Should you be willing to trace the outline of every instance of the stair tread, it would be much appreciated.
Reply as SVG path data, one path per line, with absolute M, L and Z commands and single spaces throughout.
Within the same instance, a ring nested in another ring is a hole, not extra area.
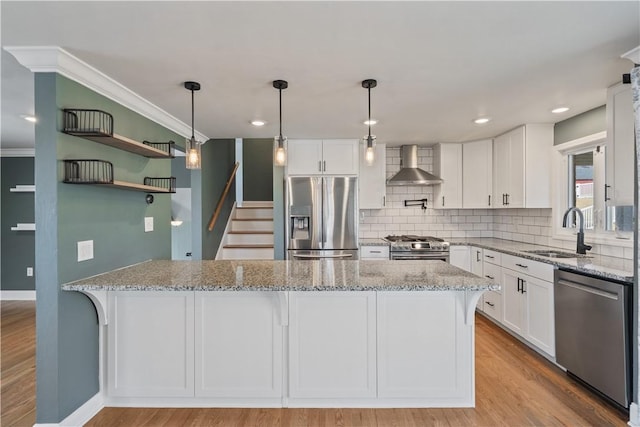
M 272 248 L 275 246 L 272 244 L 228 244 L 223 246 L 223 248 L 240 248 L 251 249 Z
M 273 209 L 273 206 L 237 206 L 236 209 Z
M 245 230 L 241 230 L 239 231 L 230 231 L 226 234 L 244 234 L 242 235 L 251 234 L 260 234 L 258 235 L 265 234 L 274 234 L 273 231 L 263 231 L 257 230 L 259 231 Z
M 268 221 L 273 222 L 273 218 L 232 218 L 233 221 Z

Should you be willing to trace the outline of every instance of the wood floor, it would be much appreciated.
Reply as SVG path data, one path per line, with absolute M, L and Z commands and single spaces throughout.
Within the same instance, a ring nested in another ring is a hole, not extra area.
M 560 370 L 478 314 L 476 328 L 476 408 L 470 409 L 211 409 L 105 408 L 88 423 L 86 427 L 109 426 L 161 427 L 186 426 L 202 427 L 213 426 L 363 426 L 398 427 L 409 426 L 625 426 L 628 416 L 607 404 L 569 378 Z M 2 426 L 32 426 L 34 422 L 34 303 L 2 302 Z

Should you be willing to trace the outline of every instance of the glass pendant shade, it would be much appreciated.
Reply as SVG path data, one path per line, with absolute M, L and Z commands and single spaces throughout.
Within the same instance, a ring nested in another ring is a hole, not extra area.
M 192 137 L 186 141 L 186 149 L 185 153 L 186 163 L 186 169 L 201 169 L 201 144 Z
M 285 166 L 286 164 L 287 155 L 286 150 L 286 146 L 287 138 L 282 136 L 276 136 L 274 139 L 274 154 L 273 159 L 274 165 L 279 166 Z
M 374 163 L 375 159 L 375 143 L 376 137 L 373 135 L 368 135 L 363 138 L 365 142 L 365 151 L 364 155 L 366 164 L 370 166 Z

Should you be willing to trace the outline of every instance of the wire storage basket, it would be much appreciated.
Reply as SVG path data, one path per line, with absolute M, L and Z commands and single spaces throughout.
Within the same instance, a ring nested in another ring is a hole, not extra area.
M 168 155 L 166 156 L 173 158 L 174 156 L 174 152 L 175 142 L 170 140 L 171 141 L 165 142 L 153 142 L 144 140 L 143 144 L 156 149 L 162 151 Z
M 113 136 L 113 116 L 106 112 L 100 110 L 90 109 L 63 109 L 63 132 L 69 134 L 77 136 Z
M 176 177 L 144 177 L 144 185 L 158 188 L 158 191 L 148 190 L 148 192 L 165 192 L 176 193 Z
M 84 159 L 80 160 L 64 160 L 64 183 L 83 184 L 113 184 L 113 167 L 112 163 L 107 161 L 94 159 Z

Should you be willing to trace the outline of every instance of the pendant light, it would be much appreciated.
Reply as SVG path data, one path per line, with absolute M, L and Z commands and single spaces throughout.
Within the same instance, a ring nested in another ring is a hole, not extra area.
M 196 140 L 194 134 L 194 91 L 199 91 L 201 87 L 199 83 L 191 81 L 183 82 L 186 89 L 191 91 L 191 127 L 192 133 L 191 138 L 186 141 L 185 151 L 186 155 L 186 169 L 201 169 L 201 143 Z
M 365 152 L 364 154 L 367 165 L 372 165 L 375 159 L 375 135 L 371 135 L 371 88 L 375 88 L 377 85 L 377 81 L 374 79 L 367 79 L 362 81 L 362 87 L 368 90 L 368 135 L 363 138 L 365 142 Z
M 283 80 L 274 80 L 273 83 L 273 87 L 279 90 L 279 118 L 280 122 L 279 131 L 279 135 L 274 138 L 274 164 L 277 166 L 284 166 L 286 163 L 286 159 L 287 155 L 286 150 L 286 144 L 287 138 L 282 135 L 282 90 L 288 88 L 288 82 Z

